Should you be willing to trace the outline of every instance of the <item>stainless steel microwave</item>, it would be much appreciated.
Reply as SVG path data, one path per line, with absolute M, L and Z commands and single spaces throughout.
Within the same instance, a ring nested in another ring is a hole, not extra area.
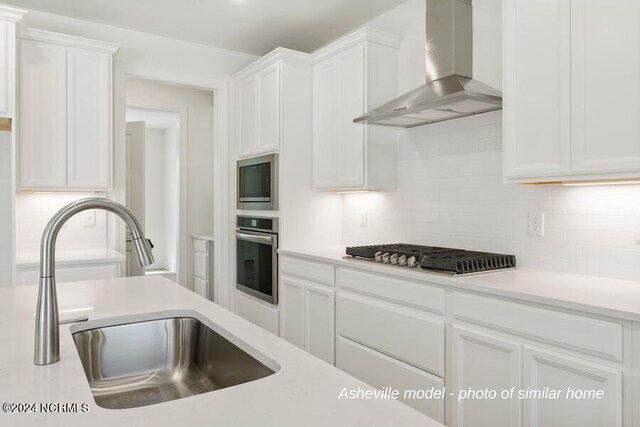
M 248 210 L 278 210 L 278 154 L 271 154 L 262 156 L 239 160 L 237 164 L 237 208 Z

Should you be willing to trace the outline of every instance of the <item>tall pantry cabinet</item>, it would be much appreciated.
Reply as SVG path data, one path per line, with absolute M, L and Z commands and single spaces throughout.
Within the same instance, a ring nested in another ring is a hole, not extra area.
M 34 29 L 28 29 L 21 34 L 20 46 L 19 105 L 20 121 L 18 141 L 19 179 L 19 188 L 24 190 L 45 189 L 50 191 L 61 190 L 109 190 L 112 185 L 112 61 L 119 45 Z

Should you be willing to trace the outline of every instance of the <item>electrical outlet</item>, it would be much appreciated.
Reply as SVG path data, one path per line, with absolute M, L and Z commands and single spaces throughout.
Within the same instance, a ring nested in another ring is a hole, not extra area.
M 368 218 L 367 211 L 361 211 L 360 214 L 360 228 L 367 228 L 368 224 Z
M 83 212 L 84 216 L 84 220 L 83 224 L 85 228 L 88 228 L 95 227 L 96 223 L 96 219 L 95 212 L 96 211 L 90 210 Z
M 533 236 L 542 237 L 544 236 L 544 213 L 530 213 L 529 216 L 528 227 L 529 235 Z

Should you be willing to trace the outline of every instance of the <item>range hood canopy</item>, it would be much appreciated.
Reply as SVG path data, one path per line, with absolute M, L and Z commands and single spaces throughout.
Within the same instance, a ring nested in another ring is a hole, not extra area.
M 427 0 L 426 25 L 426 79 L 427 83 L 389 102 L 354 120 L 355 123 L 362 123 L 407 128 L 498 110 L 502 108 L 501 92 L 472 78 L 472 8 L 470 0 Z

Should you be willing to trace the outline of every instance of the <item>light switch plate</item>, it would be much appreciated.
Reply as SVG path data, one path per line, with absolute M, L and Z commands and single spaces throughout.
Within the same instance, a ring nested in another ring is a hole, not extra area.
M 364 210 L 360 212 L 360 227 L 363 228 L 367 228 L 368 224 L 368 218 L 367 211 L 364 211 Z

